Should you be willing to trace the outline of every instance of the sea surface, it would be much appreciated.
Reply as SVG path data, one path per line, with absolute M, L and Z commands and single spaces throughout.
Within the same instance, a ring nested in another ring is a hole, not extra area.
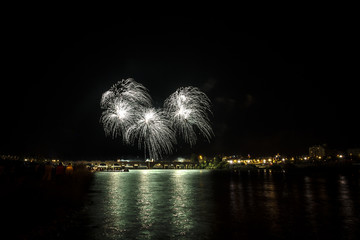
M 338 174 L 291 174 L 271 172 L 262 170 L 252 172 L 230 173 L 221 171 L 203 170 L 130 170 L 130 172 L 96 172 L 90 192 L 89 200 L 82 217 L 84 221 L 76 235 L 80 238 L 105 240 L 110 239 L 308 239 L 360 239 L 360 181 L 359 174 L 342 175 Z

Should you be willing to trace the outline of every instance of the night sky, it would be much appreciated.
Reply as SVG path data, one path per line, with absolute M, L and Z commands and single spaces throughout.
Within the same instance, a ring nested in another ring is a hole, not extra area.
M 1 31 L 6 43 L 2 45 L 3 68 L 1 86 L 1 138 L 0 153 L 52 157 L 67 159 L 107 159 L 143 156 L 136 148 L 123 145 L 120 139 L 107 138 L 99 121 L 101 110 L 99 104 L 101 95 L 119 80 L 131 77 L 148 88 L 156 107 L 162 107 L 163 101 L 179 87 L 192 86 L 198 87 L 208 95 L 212 102 L 213 117 L 211 116 L 215 136 L 210 143 L 202 139 L 192 148 L 181 143 L 175 147 L 174 157 L 190 153 L 217 154 L 249 154 L 270 155 L 278 153 L 291 154 L 307 154 L 309 145 L 326 144 L 330 148 L 343 150 L 354 147 L 360 147 L 359 112 L 359 94 L 357 65 L 358 55 L 353 58 L 355 37 L 351 16 L 338 16 L 334 14 L 300 14 L 293 16 L 291 12 L 286 16 L 251 17 L 247 19 L 224 13 L 206 16 L 167 15 L 118 17 L 116 21 L 96 18 L 46 14 L 30 14 L 9 20 Z

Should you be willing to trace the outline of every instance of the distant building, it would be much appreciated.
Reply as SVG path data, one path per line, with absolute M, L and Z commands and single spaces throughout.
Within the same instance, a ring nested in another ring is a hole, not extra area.
M 325 155 L 325 148 L 323 146 L 317 145 L 318 146 L 313 146 L 309 148 L 309 157 L 312 158 L 323 158 Z

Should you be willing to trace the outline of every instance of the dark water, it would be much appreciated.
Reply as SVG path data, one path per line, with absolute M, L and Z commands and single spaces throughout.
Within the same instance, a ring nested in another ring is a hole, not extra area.
M 205 170 L 131 170 L 127 173 L 117 172 L 102 172 L 96 173 L 90 196 L 92 203 L 87 206 L 86 214 L 87 224 L 82 232 L 87 239 L 247 239 L 360 239 L 360 179 L 358 175 L 285 175 L 281 173 L 267 173 L 261 172 L 234 174 Z

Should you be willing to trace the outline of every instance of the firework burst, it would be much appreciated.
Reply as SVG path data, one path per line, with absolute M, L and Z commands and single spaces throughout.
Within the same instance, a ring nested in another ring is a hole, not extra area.
M 163 153 L 168 154 L 172 152 L 173 145 L 176 141 L 173 130 L 171 129 L 171 125 L 165 114 L 161 110 L 152 108 L 144 108 L 137 116 L 136 122 L 127 130 L 126 134 L 126 138 L 129 139 L 130 143 L 135 144 L 137 141 L 139 149 L 144 149 L 146 155 L 146 149 L 149 153 L 150 159 L 157 159 L 162 156 Z
M 202 92 L 197 88 L 191 87 L 180 88 L 166 99 L 164 106 L 166 110 L 157 109 L 153 108 L 151 99 L 147 89 L 141 84 L 129 78 L 118 82 L 102 95 L 100 106 L 103 110 L 100 120 L 104 126 L 105 134 L 114 137 L 122 137 L 125 143 L 134 145 L 137 144 L 139 149 L 144 149 L 145 155 L 148 151 L 150 159 L 158 159 L 164 154 L 168 154 L 172 152 L 173 146 L 176 142 L 175 135 L 181 135 L 187 143 L 193 146 L 197 140 L 197 136 L 196 132 L 198 131 L 210 141 L 213 134 L 208 115 L 210 112 L 210 101 L 206 94 Z
M 114 138 L 118 136 L 122 136 L 125 143 L 128 143 L 128 139 L 126 137 L 126 131 L 130 126 L 134 124 L 135 120 L 134 112 L 132 106 L 127 102 L 120 99 L 113 99 L 112 104 L 108 104 L 108 108 L 103 112 L 100 120 L 103 124 L 106 135 L 111 136 Z
M 127 102 L 135 107 L 149 107 L 152 105 L 152 101 L 147 89 L 141 84 L 136 82 L 133 78 L 127 78 L 129 79 L 124 79 L 120 81 L 115 84 L 107 91 L 103 95 L 100 104 L 101 108 L 105 109 L 112 105 L 116 100 L 120 99 L 125 102 Z
M 169 118 L 172 122 L 172 126 L 177 134 L 182 136 L 184 140 L 192 146 L 196 143 L 197 139 L 196 131 L 198 130 L 209 142 L 213 134 L 213 133 L 208 116 L 208 113 L 211 113 L 210 108 L 210 101 L 206 94 L 202 92 L 196 87 L 187 87 L 183 88 L 180 88 L 166 99 L 164 105 Z
M 141 84 L 130 78 L 128 79 L 124 79 L 120 81 L 115 84 L 107 91 L 103 94 L 100 103 L 100 107 L 104 110 L 100 119 L 104 127 L 105 134 L 114 137 L 122 136 L 125 143 L 130 143 L 126 137 L 126 130 L 135 123 L 136 115 L 142 108 L 151 106 L 151 99 L 147 89 Z

